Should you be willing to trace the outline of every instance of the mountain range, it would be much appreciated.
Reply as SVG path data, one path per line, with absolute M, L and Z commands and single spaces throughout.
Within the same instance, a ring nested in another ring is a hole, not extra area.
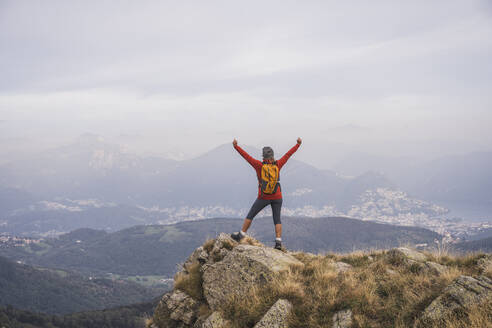
M 232 217 L 243 217 L 256 197 L 257 182 L 255 172 L 229 144 L 219 146 L 194 159 L 179 161 L 157 157 L 145 157 L 133 155 L 120 146 L 105 142 L 100 136 L 88 134 L 82 136 L 74 143 L 37 154 L 31 158 L 7 163 L 0 166 L 0 232 L 31 235 L 35 233 L 61 233 L 84 227 L 113 231 L 138 224 L 170 223 L 185 220 L 223 216 Z M 334 216 L 350 216 L 366 219 L 413 214 L 419 214 L 424 217 L 440 217 L 447 213 L 446 209 L 419 197 L 417 193 L 409 194 L 398 183 L 379 171 L 369 171 L 355 177 L 348 178 L 326 169 L 320 169 L 296 159 L 294 155 L 281 172 L 281 182 L 284 192 L 284 215 Z M 259 157 L 260 151 L 251 147 L 243 146 L 252 156 Z M 281 155 L 284 150 L 280 149 L 275 152 Z
M 14 247 L 0 247 L 0 255 L 32 265 L 42 265 L 48 267 L 74 271 L 87 275 L 106 276 L 106 275 L 143 276 L 162 275 L 170 278 L 175 272 L 178 264 L 182 262 L 190 252 L 208 239 L 213 238 L 220 232 L 230 232 L 237 231 L 243 222 L 239 219 L 217 218 L 189 222 L 182 222 L 170 225 L 153 225 L 137 226 L 111 233 L 89 229 L 81 229 L 53 238 L 48 238 Z M 422 228 L 398 226 L 338 217 L 311 218 L 307 217 L 285 217 L 283 236 L 285 245 L 290 249 L 316 253 L 321 252 L 347 252 L 355 250 L 383 249 L 402 245 L 431 244 L 442 237 L 436 233 Z M 274 234 L 271 218 L 259 217 L 254 220 L 249 233 L 267 245 L 272 244 Z
M 452 210 L 452 215 L 475 219 L 482 218 L 490 218 L 490 213 L 492 209 L 492 199 L 489 192 L 492 186 L 492 175 L 488 168 L 492 166 L 492 152 L 481 152 L 475 151 L 467 153 L 442 156 L 429 160 L 418 160 L 410 156 L 380 156 L 359 152 L 350 153 L 344 159 L 333 165 L 333 169 L 342 174 L 356 176 L 368 170 L 374 170 L 382 173 L 397 186 L 412 196 L 432 202 L 435 202 Z

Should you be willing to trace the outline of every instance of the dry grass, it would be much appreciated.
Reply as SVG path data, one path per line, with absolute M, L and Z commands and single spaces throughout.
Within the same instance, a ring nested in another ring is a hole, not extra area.
M 432 259 L 437 262 L 451 266 L 447 272 L 439 276 L 407 264 L 402 259 L 389 257 L 384 251 L 367 253 L 360 252 L 347 255 L 316 255 L 299 252 L 292 254 L 305 265 L 295 266 L 275 277 L 273 282 L 261 289 L 257 288 L 252 289 L 249 294 L 231 300 L 223 309 L 223 315 L 233 322 L 233 328 L 252 327 L 279 298 L 285 298 L 294 304 L 293 312 L 289 320 L 289 327 L 308 327 L 312 328 L 331 327 L 333 313 L 350 307 L 353 312 L 353 327 L 411 327 L 415 320 L 428 305 L 441 293 L 444 288 L 460 275 L 477 273 L 476 263 L 483 255 L 475 255 L 456 258 L 447 255 Z M 453 318 L 452 323 L 466 321 L 466 325 L 459 327 L 489 327 L 483 324 L 492 316 L 489 303 L 486 307 L 468 309 L 466 320 Z M 343 273 L 336 273 L 333 264 L 336 260 L 352 264 L 353 269 Z
M 437 322 L 428 323 L 424 322 L 419 322 L 418 327 L 421 328 L 440 328 L 444 327 L 449 328 L 461 328 L 465 327 L 470 328 L 492 328 L 492 300 L 488 299 L 481 303 L 470 308 L 466 308 L 456 311 Z
M 194 299 L 200 301 L 204 300 L 202 284 L 202 275 L 200 271 L 200 263 L 196 262 L 188 266 L 188 273 L 180 272 L 175 276 L 174 281 L 174 288 L 181 290 L 189 295 Z
M 430 260 L 449 267 L 459 269 L 463 274 L 470 275 L 476 275 L 480 274 L 480 271 L 478 265 L 479 260 L 487 256 L 482 253 L 470 253 L 465 255 L 453 254 L 455 255 L 450 254 L 441 256 L 431 253 L 426 253 L 429 259 Z
M 221 309 L 223 316 L 232 322 L 232 328 L 253 327 L 273 304 L 280 298 L 288 299 L 294 306 L 293 311 L 289 318 L 289 326 L 299 328 L 311 328 L 332 327 L 332 318 L 335 312 L 349 308 L 353 311 L 353 327 L 412 327 L 422 312 L 442 291 L 449 284 L 460 275 L 470 275 L 475 276 L 481 273 L 477 263 L 486 255 L 478 254 L 458 256 L 443 252 L 425 253 L 429 260 L 448 266 L 448 270 L 440 275 L 428 270 L 423 270 L 421 265 L 415 263 L 409 265 L 406 258 L 396 253 L 389 253 L 385 251 L 372 251 L 347 254 L 330 254 L 318 255 L 300 252 L 290 253 L 305 265 L 290 266 L 290 269 L 275 276 L 272 282 L 261 288 L 253 287 L 247 294 L 232 298 Z M 492 328 L 492 300 L 479 306 L 471 308 L 444 319 L 440 324 L 420 325 L 427 328 L 448 327 L 485 327 Z M 194 263 L 188 267 L 188 273 L 178 273 L 175 278 L 175 288 L 182 290 L 195 299 L 204 302 L 200 264 Z M 340 261 L 350 264 L 353 268 L 343 273 L 336 272 L 333 264 Z M 259 246 L 265 246 L 251 236 L 247 236 L 239 243 Z M 203 246 L 212 256 L 215 239 L 208 239 Z M 207 305 L 200 307 L 200 316 L 205 316 L 211 312 Z M 225 241 L 222 246 L 230 251 L 237 243 Z M 492 279 L 492 265 L 483 270 L 483 273 Z
M 150 328 L 153 323 L 153 319 L 151 318 L 146 318 L 144 322 L 146 328 Z
M 208 305 L 205 303 L 201 303 L 198 310 L 198 317 L 205 317 L 205 318 L 209 316 L 212 312 Z
M 241 240 L 240 244 L 245 244 L 262 247 L 264 245 L 256 239 L 255 238 L 248 235 L 247 235 Z
M 491 279 L 492 279 L 492 264 L 489 264 L 485 269 L 483 273 L 486 276 Z
M 211 251 L 214 245 L 215 241 L 215 239 L 208 239 L 204 242 L 203 246 L 204 250 L 208 253 Z

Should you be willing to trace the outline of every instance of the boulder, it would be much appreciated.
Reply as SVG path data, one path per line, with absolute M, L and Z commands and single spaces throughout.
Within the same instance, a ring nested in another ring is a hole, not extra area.
M 339 311 L 334 314 L 333 319 L 333 328 L 347 328 L 351 327 L 352 323 L 352 312 L 349 308 L 345 310 Z
M 213 245 L 211 249 L 208 253 L 207 263 L 216 262 L 221 261 L 238 243 L 229 236 L 231 235 L 224 233 L 220 233 L 216 238 Z
M 207 318 L 201 326 L 201 328 L 226 328 L 230 327 L 230 322 L 224 319 L 219 312 L 215 311 Z
M 208 258 L 208 253 L 204 250 L 203 246 L 200 246 L 191 254 L 185 262 L 184 261 L 183 268 L 188 271 L 189 266 L 193 264 L 198 262 L 198 263 L 202 264 L 206 262 Z
M 448 271 L 448 268 L 445 266 L 435 262 L 430 261 L 426 261 L 424 265 L 425 270 L 427 270 L 437 275 L 440 275 Z
M 484 301 L 492 298 L 492 280 L 484 276 L 480 276 L 476 278 L 468 276 L 460 276 L 455 281 L 445 288 L 442 294 L 438 297 L 427 307 L 419 320 L 415 323 L 414 327 L 425 327 L 434 325 L 435 326 L 440 324 L 442 320 L 463 309 L 473 306 L 476 306 Z
M 481 272 L 484 273 L 488 271 L 492 272 L 492 254 L 489 254 L 484 257 L 478 260 L 477 265 Z
M 155 322 L 158 327 L 181 327 L 187 325 L 191 325 L 196 319 L 198 311 L 199 303 L 185 293 L 179 290 L 176 290 L 171 293 L 165 294 L 158 305 L 155 312 L 154 319 Z
M 262 318 L 253 328 L 288 328 L 288 317 L 292 310 L 292 304 L 287 300 L 283 299 L 279 299 L 267 312 Z
M 210 264 L 207 264 L 202 267 L 203 277 L 203 287 L 204 295 L 211 309 L 216 310 L 232 296 L 243 297 L 254 286 L 260 286 L 271 280 L 274 274 L 288 269 L 290 265 L 303 265 L 302 263 L 290 255 L 271 248 L 248 245 L 239 245 L 230 250 L 221 261 Z
M 398 248 L 392 249 L 388 252 L 394 255 L 399 255 L 418 262 L 423 262 L 427 259 L 425 255 L 415 250 L 408 248 L 404 247 L 400 247 Z
M 179 290 L 175 290 L 168 299 L 167 302 L 168 309 L 170 310 L 170 318 L 177 321 L 181 321 L 186 324 L 191 324 L 196 319 L 199 303 L 185 293 Z
M 333 265 L 337 273 L 342 273 L 347 271 L 353 268 L 352 267 L 350 264 L 349 264 L 342 262 L 335 262 Z
M 391 269 L 387 268 L 386 271 L 387 274 L 392 275 L 396 275 L 397 273 L 397 272 Z

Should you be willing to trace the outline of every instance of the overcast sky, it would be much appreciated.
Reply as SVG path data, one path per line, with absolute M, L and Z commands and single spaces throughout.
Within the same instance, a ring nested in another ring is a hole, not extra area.
M 0 146 L 6 149 L 16 142 L 43 147 L 65 142 L 84 132 L 93 132 L 129 145 L 143 152 L 192 156 L 236 138 L 242 143 L 260 147 L 266 144 L 285 150 L 301 135 L 307 151 L 299 157 L 321 167 L 326 157 L 314 155 L 319 152 L 362 151 L 382 155 L 462 153 L 475 150 L 492 150 L 492 1 L 486 1 L 194 1 L 0 1 Z

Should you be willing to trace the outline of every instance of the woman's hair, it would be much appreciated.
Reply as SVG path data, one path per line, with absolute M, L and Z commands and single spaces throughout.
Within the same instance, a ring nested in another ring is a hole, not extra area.
M 262 151 L 263 155 L 263 159 L 274 159 L 274 152 L 272 148 L 267 146 L 265 146 Z

